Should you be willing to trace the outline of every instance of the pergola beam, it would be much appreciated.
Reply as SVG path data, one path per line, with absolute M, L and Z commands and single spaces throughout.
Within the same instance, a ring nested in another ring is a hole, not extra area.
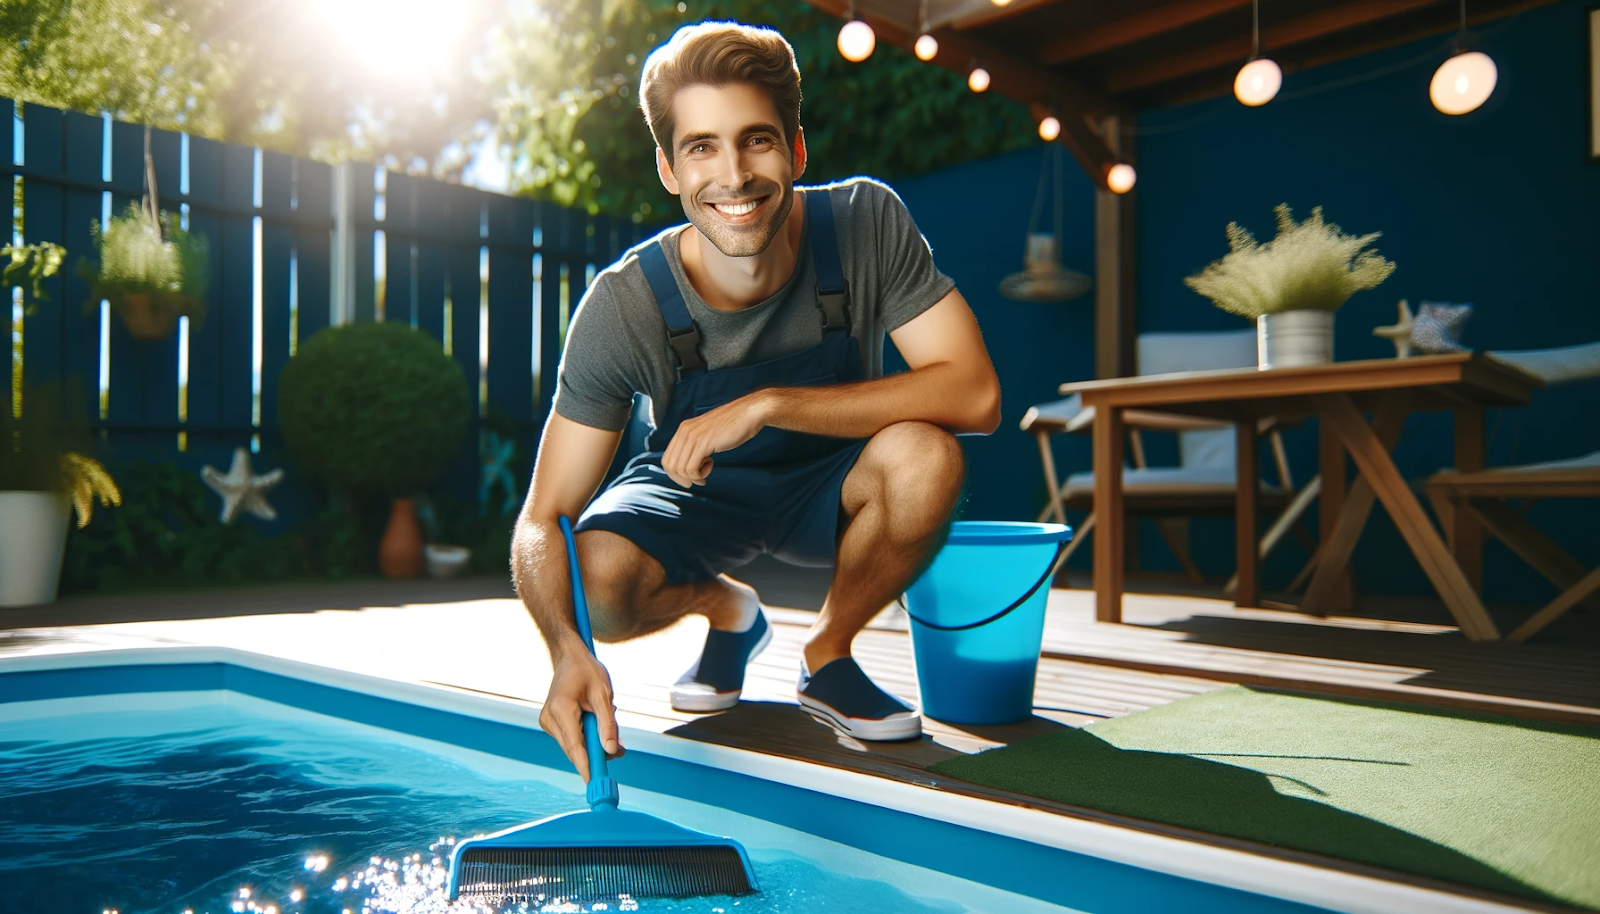
M 1264 24 L 1261 30 L 1261 48 L 1269 57 L 1273 51 L 1387 19 L 1427 7 L 1439 7 L 1438 0 L 1359 0 L 1281 22 Z M 1251 36 L 1247 33 L 1181 53 L 1165 56 L 1148 64 L 1125 67 L 1110 72 L 1104 80 L 1109 92 L 1116 95 L 1140 90 L 1236 63 L 1242 65 L 1251 54 Z
M 1119 18 L 1064 35 L 1045 44 L 1037 54 L 1043 64 L 1054 66 L 1124 47 L 1240 8 L 1249 8 L 1252 0 L 1189 0 L 1189 2 L 1170 4 L 1157 9 Z
M 1102 94 L 981 39 L 949 28 L 937 28 L 931 33 L 939 44 L 939 52 L 931 62 L 964 76 L 975 65 L 981 66 L 992 76 L 990 89 L 1014 100 L 1052 112 L 1063 126 L 1060 139 L 1076 162 L 1096 186 L 1104 189 L 1107 170 L 1119 160 L 1109 145 L 1091 126 L 1092 120 L 1128 113 L 1121 106 Z M 918 36 L 915 24 L 909 25 L 857 5 L 856 14 L 874 28 L 879 41 L 910 49 Z M 807 0 L 813 7 L 842 19 L 848 13 L 848 0 Z

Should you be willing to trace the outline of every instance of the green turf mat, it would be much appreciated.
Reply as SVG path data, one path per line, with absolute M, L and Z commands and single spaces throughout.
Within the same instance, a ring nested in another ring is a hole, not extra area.
M 1077 730 L 1068 728 L 1006 747 L 940 762 L 929 770 L 949 777 L 1117 814 L 1295 849 L 1545 900 L 1600 909 L 1600 729 L 1407 705 L 1314 697 L 1234 686 Z

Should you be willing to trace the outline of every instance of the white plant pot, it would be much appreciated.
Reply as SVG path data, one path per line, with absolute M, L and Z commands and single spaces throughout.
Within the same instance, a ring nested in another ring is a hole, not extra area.
M 1322 310 L 1297 310 L 1262 315 L 1257 318 L 1258 353 L 1258 366 L 1260 370 L 1328 364 L 1333 360 L 1333 326 L 1334 312 Z
M 70 501 L 57 493 L 29 491 L 0 491 L 0 608 L 50 603 L 56 600 L 70 514 Z
M 466 547 L 443 544 L 427 544 L 424 548 L 425 563 L 430 576 L 434 578 L 453 578 L 465 571 L 471 560 L 471 550 Z

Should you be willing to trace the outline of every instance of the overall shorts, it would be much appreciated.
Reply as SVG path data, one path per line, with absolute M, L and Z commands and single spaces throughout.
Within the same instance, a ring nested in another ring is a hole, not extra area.
M 849 294 L 842 270 L 830 194 L 820 191 L 803 193 L 805 228 L 817 279 L 816 296 L 821 341 L 802 351 L 754 364 L 709 371 L 699 349 L 700 336 L 658 241 L 637 252 L 679 363 L 677 384 L 660 426 L 647 438 L 646 451 L 632 459 L 621 474 L 585 508 L 575 530 L 607 530 L 625 537 L 662 564 L 669 586 L 708 579 L 743 565 L 764 553 L 803 567 L 832 567 L 838 541 L 841 485 L 867 441 L 808 434 L 768 427 L 740 447 L 712 455 L 714 466 L 704 485 L 687 490 L 674 483 L 660 465 L 664 451 L 682 422 L 763 388 L 831 385 L 863 379 L 859 345 L 849 330 Z

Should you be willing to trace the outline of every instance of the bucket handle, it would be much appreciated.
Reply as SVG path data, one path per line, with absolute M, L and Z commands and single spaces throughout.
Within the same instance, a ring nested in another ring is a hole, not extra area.
M 896 600 L 910 619 L 926 627 L 937 631 L 952 632 L 968 630 L 986 625 L 1007 615 L 1028 601 L 1054 574 L 1071 540 L 1061 540 L 1055 554 L 1044 573 L 1027 592 L 1009 605 L 990 616 L 978 621 L 961 625 L 946 626 L 927 621 L 911 614 L 905 602 L 903 592 Z

